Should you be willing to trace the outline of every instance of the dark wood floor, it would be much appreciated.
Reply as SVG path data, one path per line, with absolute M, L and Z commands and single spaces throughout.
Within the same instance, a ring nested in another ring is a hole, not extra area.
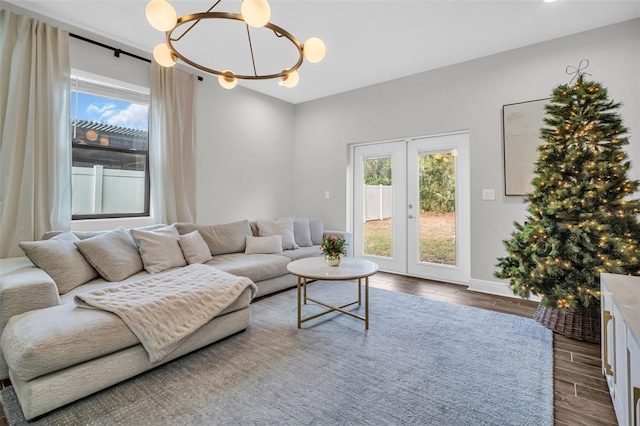
M 600 346 L 554 335 L 554 416 L 555 424 L 560 426 L 571 425 L 618 425 L 605 381 L 601 373 Z M 406 293 L 450 303 L 464 305 L 531 318 L 538 304 L 514 298 L 495 296 L 469 291 L 463 286 L 407 277 L 380 272 L 370 278 L 370 286 Z M 8 424 L 0 407 L 0 426 Z M 2 387 L 8 386 L 9 382 L 4 380 Z

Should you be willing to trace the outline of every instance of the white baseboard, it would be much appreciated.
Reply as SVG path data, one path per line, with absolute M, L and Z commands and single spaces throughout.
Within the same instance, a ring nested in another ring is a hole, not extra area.
M 482 293 L 490 294 L 514 298 L 521 299 L 519 296 L 513 294 L 513 292 L 509 286 L 506 283 L 475 279 L 471 279 L 468 286 L 468 290 L 474 291 Z M 539 302 L 541 297 L 536 296 L 532 296 L 529 300 Z

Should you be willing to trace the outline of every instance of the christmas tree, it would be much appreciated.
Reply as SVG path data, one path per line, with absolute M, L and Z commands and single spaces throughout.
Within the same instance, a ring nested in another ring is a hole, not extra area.
M 575 85 L 560 85 L 553 90 L 553 97 L 545 107 L 546 114 L 540 136 L 544 143 L 538 148 L 539 156 L 534 168 L 533 191 L 527 195 L 528 214 L 523 225 L 516 223 L 510 240 L 504 241 L 508 255 L 499 259 L 497 277 L 509 280 L 514 293 L 524 298 L 534 294 L 542 297 L 540 304 L 545 307 L 564 311 L 590 307 L 598 308 L 600 299 L 600 272 L 640 275 L 640 226 L 637 215 L 640 210 L 640 200 L 630 198 L 638 188 L 639 181 L 627 179 L 630 163 L 623 147 L 628 144 L 627 132 L 617 111 L 621 104 L 608 99 L 607 90 L 598 83 L 584 80 L 584 75 L 579 72 Z

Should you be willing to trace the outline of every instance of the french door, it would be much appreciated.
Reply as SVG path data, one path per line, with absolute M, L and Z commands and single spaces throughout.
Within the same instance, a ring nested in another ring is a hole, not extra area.
M 470 275 L 470 206 L 469 137 L 468 133 L 451 134 L 352 146 L 353 217 L 354 255 L 374 261 L 385 271 L 450 282 L 468 284 Z

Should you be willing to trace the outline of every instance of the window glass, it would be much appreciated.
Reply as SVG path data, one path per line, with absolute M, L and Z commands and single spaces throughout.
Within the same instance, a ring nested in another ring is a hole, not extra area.
M 72 182 L 73 198 L 72 209 L 73 219 L 79 219 L 147 216 L 149 212 L 149 201 L 148 120 L 149 98 L 148 94 L 115 85 L 72 76 L 71 87 Z

